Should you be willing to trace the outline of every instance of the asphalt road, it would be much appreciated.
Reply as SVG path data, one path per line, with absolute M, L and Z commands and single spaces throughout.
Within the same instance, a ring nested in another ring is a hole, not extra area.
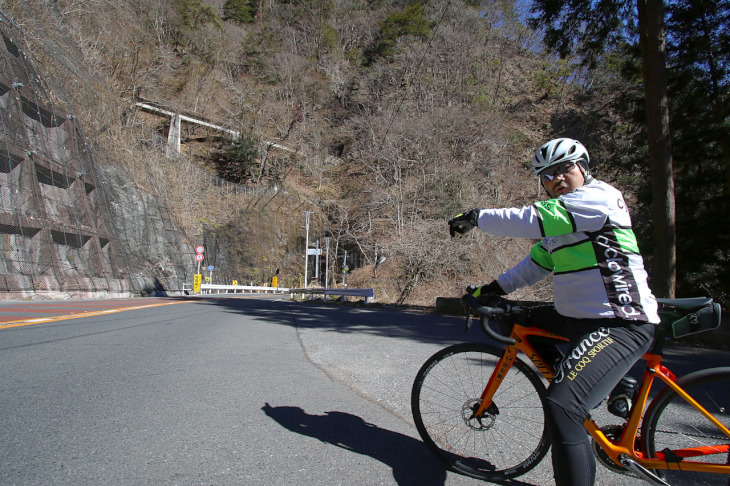
M 481 339 L 476 330 L 464 336 L 460 319 L 377 308 L 295 303 L 271 297 L 196 300 L 134 310 L 32 324 L 0 324 L 0 485 L 160 484 L 205 485 L 294 484 L 351 485 L 476 485 L 479 481 L 444 471 L 421 443 L 410 418 L 409 395 L 413 377 L 426 358 L 445 345 L 469 339 Z M 511 484 L 552 485 L 549 457 L 535 470 Z M 637 480 L 599 468 L 598 485 L 644 484 Z M 697 350 L 678 350 L 672 353 L 678 366 L 709 365 L 710 361 L 697 362 Z M 701 351 L 704 359 L 728 364 L 728 354 Z

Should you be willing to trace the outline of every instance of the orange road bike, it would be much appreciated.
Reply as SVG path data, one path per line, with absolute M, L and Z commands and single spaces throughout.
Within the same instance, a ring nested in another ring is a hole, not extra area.
M 467 307 L 467 331 L 471 325 L 470 310 L 480 317 L 481 327 L 494 341 L 504 344 L 504 348 L 484 343 L 467 343 L 452 345 L 438 352 L 426 361 L 415 378 L 411 398 L 412 413 L 420 436 L 432 451 L 453 471 L 482 480 L 503 481 L 525 474 L 541 461 L 550 447 L 543 408 L 547 382 L 552 380 L 560 343 L 568 340 L 539 328 L 507 323 L 519 322 L 526 309 L 521 304 L 502 299 L 493 307 L 483 306 L 469 294 L 462 299 Z M 660 299 L 662 321 L 654 347 L 642 357 L 647 365 L 631 399 L 632 405 L 623 425 L 599 426 L 589 415 L 585 422 L 586 431 L 592 436 L 594 452 L 600 462 L 615 471 L 635 475 L 653 484 L 665 485 L 679 477 L 683 482 L 696 473 L 716 473 L 708 476 L 721 479 L 730 472 L 730 367 L 711 368 L 691 373 L 678 379 L 662 362 L 662 348 L 666 337 L 678 337 L 720 326 L 720 306 L 706 298 Z M 658 380 L 666 386 L 650 400 L 650 393 Z M 534 367 L 517 355 L 523 353 Z M 702 481 L 690 479 L 692 485 Z

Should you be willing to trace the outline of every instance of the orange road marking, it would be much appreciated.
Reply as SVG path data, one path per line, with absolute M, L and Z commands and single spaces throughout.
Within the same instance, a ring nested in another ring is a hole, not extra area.
M 4 329 L 58 321 L 115 313 L 133 310 L 184 303 L 195 302 L 192 300 L 186 300 L 184 301 L 169 302 L 128 307 L 117 308 L 100 311 L 84 312 L 80 313 L 42 318 L 26 319 L 16 321 L 12 321 L 6 324 L 0 325 L 0 330 Z

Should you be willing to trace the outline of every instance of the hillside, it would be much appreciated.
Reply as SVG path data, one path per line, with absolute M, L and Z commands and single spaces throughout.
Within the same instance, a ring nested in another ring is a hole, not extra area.
M 459 210 L 479 206 L 521 205 L 542 196 L 527 166 L 534 148 L 554 135 L 573 136 L 588 144 L 595 161 L 608 149 L 596 142 L 601 125 L 589 117 L 589 106 L 575 103 L 581 87 L 569 84 L 564 65 L 544 59 L 536 35 L 524 27 L 508 2 L 494 2 L 480 10 L 468 3 L 436 2 L 409 5 L 396 2 L 285 2 L 264 4 L 261 20 L 241 23 L 226 18 L 225 1 L 161 0 L 16 1 L 2 0 L 0 7 L 16 23 L 36 64 L 42 66 L 51 92 L 62 97 L 79 120 L 98 165 L 123 172 L 137 190 L 154 198 L 177 231 L 182 250 L 161 239 L 145 267 L 166 266 L 184 281 L 194 273 L 193 246 L 206 245 L 206 264 L 215 264 L 218 279 L 264 283 L 279 269 L 282 285 L 299 285 L 304 265 L 304 211 L 313 211 L 310 239 L 330 239 L 330 272 L 341 285 L 344 253 L 348 256 L 350 286 L 373 286 L 379 301 L 432 305 L 437 296 L 457 295 L 466 283 L 487 281 L 522 258 L 530 243 L 475 234 L 457 242 L 449 239 L 445 221 Z M 140 101 L 239 133 L 254 149 L 254 158 L 240 158 L 223 132 L 190 124 L 183 125 L 180 155 L 166 157 L 169 119 L 138 109 Z M 529 298 L 548 298 L 551 289 L 547 286 Z M 128 262 L 131 276 L 143 271 Z M 374 262 L 383 255 L 388 259 L 377 269 Z M 128 234 L 122 247 L 134 246 Z

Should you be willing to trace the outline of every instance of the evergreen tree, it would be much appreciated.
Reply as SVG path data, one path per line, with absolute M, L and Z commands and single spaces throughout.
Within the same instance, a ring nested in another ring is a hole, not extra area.
M 223 6 L 223 21 L 231 20 L 239 24 L 246 24 L 254 22 L 256 13 L 258 8 L 256 4 L 248 0 L 226 0 Z
M 177 8 L 182 18 L 182 23 L 186 28 L 195 30 L 205 25 L 209 25 L 220 28 L 222 24 L 220 19 L 214 9 L 198 0 L 178 0 Z
M 240 183 L 250 180 L 253 176 L 258 166 L 258 160 L 259 154 L 256 140 L 249 136 L 244 135 L 234 141 L 221 152 L 210 156 L 217 168 L 218 175 L 222 178 L 231 182 Z
M 696 294 L 701 287 L 726 301 L 730 295 L 730 231 L 718 231 L 717 222 L 726 219 L 730 206 L 730 102 L 730 1 L 695 0 L 674 3 L 669 6 L 667 19 L 669 63 L 671 67 L 669 87 L 673 125 L 672 141 L 675 163 L 678 211 L 678 271 L 684 278 L 679 282 L 681 293 L 687 295 Z
M 717 222 L 725 219 L 730 207 L 730 114 L 730 3 L 726 0 L 683 0 L 668 4 L 666 14 L 667 95 L 672 122 L 671 139 L 673 170 L 676 191 L 677 277 L 678 294 L 685 296 L 708 294 L 722 301 L 730 301 L 730 232 L 718 231 Z M 636 111 L 637 105 L 646 105 L 646 98 L 640 95 L 644 84 L 640 67 L 640 54 L 631 17 L 617 23 L 602 15 L 612 10 L 604 7 L 598 9 L 597 20 L 607 25 L 620 25 L 624 33 L 604 37 L 604 45 L 597 42 L 598 37 L 591 39 L 593 47 L 618 45 L 604 54 L 573 36 L 562 37 L 572 21 L 590 22 L 590 16 L 583 12 L 563 13 L 561 17 L 547 27 L 549 41 L 560 53 L 581 52 L 588 64 L 603 66 L 609 61 L 615 65 L 616 56 L 623 56 L 622 73 L 625 84 L 613 107 L 620 110 L 629 122 L 642 129 L 633 138 L 633 145 L 625 158 L 631 162 L 641 164 L 646 177 L 645 187 L 640 187 L 637 193 L 640 199 L 651 205 L 652 195 L 648 188 L 657 173 L 646 164 L 648 145 L 646 112 Z M 586 31 L 596 35 L 601 32 L 600 26 L 586 25 Z M 630 10 L 614 10 L 617 17 L 630 14 Z M 637 235 L 642 238 L 642 228 L 637 228 Z
M 631 27 L 637 26 L 642 57 L 643 82 L 646 101 L 646 116 L 649 159 L 652 176 L 651 180 L 654 232 L 654 273 L 653 287 L 656 294 L 661 297 L 674 297 L 676 283 L 676 252 L 675 203 L 665 64 L 664 7 L 663 0 L 637 0 L 637 16 L 630 10 L 631 3 L 619 0 L 603 0 L 596 2 L 589 0 L 535 0 L 533 4 L 534 17 L 530 20 L 533 26 L 546 29 L 545 41 L 548 47 L 565 57 L 571 52 L 578 52 L 588 66 L 595 67 L 595 62 L 606 50 L 623 42 L 632 34 Z
M 380 32 L 375 46 L 366 53 L 367 63 L 372 63 L 377 56 L 381 56 L 387 59 L 391 57 L 394 53 L 395 44 L 398 38 L 409 35 L 424 38 L 431 34 L 433 28 L 435 23 L 426 19 L 424 6 L 420 2 L 406 8 L 405 10 L 391 13 L 380 25 Z

